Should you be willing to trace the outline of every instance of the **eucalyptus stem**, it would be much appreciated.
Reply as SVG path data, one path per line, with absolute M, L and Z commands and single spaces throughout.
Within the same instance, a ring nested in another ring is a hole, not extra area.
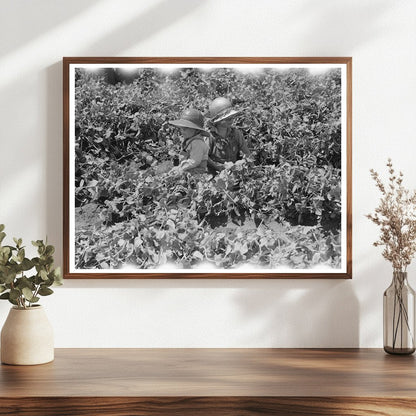
M 2 268 L 2 273 L 0 273 L 0 286 L 2 291 L 0 298 L 7 300 L 16 307 L 20 309 L 26 309 L 30 307 L 39 300 L 39 296 L 46 296 L 52 294 L 53 290 L 49 286 L 62 284 L 62 279 L 61 272 L 59 267 L 54 267 L 54 262 L 53 255 L 55 250 L 54 246 L 48 244 L 46 239 L 46 243 L 42 240 L 32 241 L 32 245 L 37 248 L 38 256 L 31 258 L 26 257 L 26 251 L 21 238 L 13 238 L 16 246 L 8 245 L 1 245 L 6 236 L 4 224 L 0 224 L 0 256 Z
M 38 284 L 33 295 L 33 297 L 37 297 L 39 291 L 41 287 L 40 283 L 39 286 Z

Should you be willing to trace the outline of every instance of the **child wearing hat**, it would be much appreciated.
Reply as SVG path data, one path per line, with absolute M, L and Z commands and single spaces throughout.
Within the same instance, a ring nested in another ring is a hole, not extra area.
M 209 133 L 204 130 L 204 118 L 201 112 L 192 108 L 184 111 L 179 119 L 171 121 L 169 123 L 179 128 L 183 137 L 183 151 L 185 158 L 177 168 L 173 168 L 179 173 L 185 171 L 194 175 L 207 173 L 207 167 L 209 148 L 206 137 L 209 137 Z
M 209 172 L 214 174 L 224 169 L 225 162 L 235 162 L 243 156 L 250 156 L 250 151 L 248 147 L 241 131 L 231 125 L 235 116 L 241 113 L 241 111 L 234 110 L 230 101 L 224 97 L 218 97 L 210 103 L 208 114 L 210 121 L 210 132 L 212 135 L 212 142 L 210 148 L 208 163 Z

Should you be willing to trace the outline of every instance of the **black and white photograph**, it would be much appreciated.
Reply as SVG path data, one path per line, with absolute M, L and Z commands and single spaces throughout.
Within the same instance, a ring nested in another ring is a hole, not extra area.
M 194 62 L 189 58 L 173 58 L 171 62 L 109 58 L 98 62 L 64 58 L 64 102 L 64 154 L 66 158 L 64 210 L 66 261 L 65 276 L 108 277 L 112 275 L 155 278 L 172 273 L 172 277 L 267 277 L 271 278 L 310 277 L 350 277 L 351 269 L 350 194 L 350 121 L 349 57 L 319 62 L 304 60 L 240 58 L 233 61 L 214 58 Z

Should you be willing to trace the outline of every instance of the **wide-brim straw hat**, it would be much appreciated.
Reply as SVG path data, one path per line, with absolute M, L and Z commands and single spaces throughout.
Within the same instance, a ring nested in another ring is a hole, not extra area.
M 210 134 L 204 129 L 204 118 L 201 112 L 195 109 L 188 109 L 183 112 L 180 118 L 175 120 L 169 121 L 169 124 L 173 125 L 177 127 L 182 127 L 195 129 L 200 131 L 200 134 L 207 136 Z
M 209 120 L 213 123 L 217 123 L 234 117 L 242 113 L 245 110 L 240 109 L 240 110 L 231 109 L 227 109 L 222 112 L 214 117 L 213 117 Z
M 209 118 L 212 123 L 215 123 L 232 118 L 240 114 L 244 110 L 236 110 L 232 108 L 232 103 L 228 98 L 224 97 L 216 97 L 209 105 L 209 109 L 207 113 L 207 117 Z

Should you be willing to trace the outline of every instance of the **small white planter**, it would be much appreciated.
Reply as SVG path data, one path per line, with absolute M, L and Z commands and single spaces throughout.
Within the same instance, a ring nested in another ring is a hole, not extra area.
M 53 329 L 42 306 L 37 305 L 26 309 L 11 308 L 8 315 L 1 332 L 1 362 L 5 364 L 18 365 L 32 365 L 48 363 L 54 360 L 54 342 Z

